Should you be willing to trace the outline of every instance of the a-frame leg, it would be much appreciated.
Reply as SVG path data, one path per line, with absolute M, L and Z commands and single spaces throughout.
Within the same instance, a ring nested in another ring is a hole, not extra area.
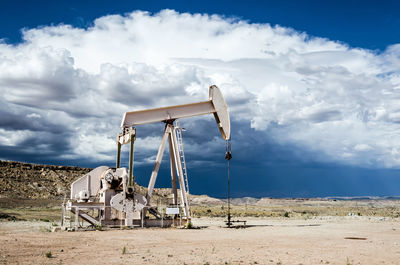
M 173 199 L 173 205 L 177 205 L 178 203 L 177 186 L 176 167 L 175 158 L 173 150 L 173 142 L 172 135 L 173 134 L 169 133 L 169 147 L 170 163 L 171 175 L 171 179 Z
M 162 159 L 168 134 L 169 134 L 171 130 L 168 124 L 165 128 L 163 136 L 157 154 L 155 163 L 151 176 L 148 186 L 148 190 L 146 196 L 147 201 L 147 205 L 150 205 L 150 201 L 154 187 L 158 173 Z

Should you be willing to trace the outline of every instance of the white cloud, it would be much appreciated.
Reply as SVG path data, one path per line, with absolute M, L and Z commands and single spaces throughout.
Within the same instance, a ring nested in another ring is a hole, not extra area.
M 366 144 L 358 144 L 353 148 L 357 151 L 368 151 L 374 148 L 372 148 L 372 147 Z
M 0 128 L 0 144 L 6 146 L 17 146 L 21 141 L 22 140 L 26 138 L 34 135 L 35 134 L 31 132 L 26 130 L 20 130 L 15 132 L 13 131 L 3 130 L 5 129 Z
M 199 101 L 207 98 L 207 87 L 214 83 L 221 88 L 229 104 L 232 119 L 255 130 L 265 131 L 264 137 L 283 144 L 294 144 L 308 151 L 321 154 L 314 159 L 367 166 L 400 167 L 400 136 L 396 133 L 400 128 L 400 44 L 394 44 L 381 53 L 349 47 L 342 43 L 321 38 L 314 38 L 292 29 L 266 24 L 252 24 L 239 20 L 226 19 L 221 16 L 180 13 L 165 9 L 159 13 L 133 12 L 124 16 L 116 15 L 105 16 L 95 20 L 93 26 L 86 29 L 77 28 L 67 25 L 50 26 L 25 30 L 22 44 L 14 45 L 0 44 L 0 81 L 1 97 L 0 140 L 5 143 L 10 130 L 49 131 L 52 126 L 68 132 L 68 140 L 73 147 L 82 142 L 79 148 L 71 147 L 65 156 L 98 159 L 113 159 L 112 141 L 117 133 L 123 111 Z M 144 143 L 158 139 L 155 135 L 145 137 Z M 7 115 L 21 120 L 17 127 Z M 188 150 L 199 147 L 196 141 Z M 213 144 L 213 136 L 206 140 Z M 247 140 L 244 135 L 239 141 Z
M 31 113 L 25 116 L 28 118 L 39 119 L 41 118 L 41 115 L 36 113 Z

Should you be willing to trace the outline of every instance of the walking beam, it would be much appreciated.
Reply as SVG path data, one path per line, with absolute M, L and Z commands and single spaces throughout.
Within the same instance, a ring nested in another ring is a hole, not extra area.
M 130 112 L 125 113 L 122 120 L 121 127 L 125 128 L 143 124 L 172 120 L 180 118 L 202 115 L 213 113 L 221 134 L 224 140 L 230 139 L 230 120 L 227 105 L 218 87 L 214 85 L 209 88 L 209 100 L 207 101 L 195 103 L 150 109 Z

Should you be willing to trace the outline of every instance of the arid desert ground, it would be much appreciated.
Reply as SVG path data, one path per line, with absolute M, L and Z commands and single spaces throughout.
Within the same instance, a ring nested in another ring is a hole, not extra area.
M 192 223 L 201 229 L 155 228 L 140 228 L 129 230 L 84 231 L 74 232 L 49 232 L 52 223 L 39 221 L 5 221 L 0 223 L 0 259 L 2 264 L 400 264 L 400 219 L 387 217 L 347 216 L 318 216 L 310 218 L 279 218 L 246 217 L 248 228 L 224 228 L 224 218 L 195 218 Z M 45 255 L 51 251 L 51 258 Z
M 64 194 L 68 194 L 70 182 L 89 169 L 54 166 L 34 165 L 12 162 L 1 162 L 0 189 L 0 264 L 277 264 L 400 264 L 400 200 L 396 198 L 325 198 L 303 199 L 239 198 L 232 200 L 232 212 L 234 220 L 247 220 L 247 228 L 225 228 L 227 209 L 226 201 L 202 195 L 191 195 L 193 226 L 198 229 L 166 228 L 107 229 L 69 232 L 64 231 L 50 232 L 54 228 L 60 227 L 61 207 Z M 166 189 L 158 189 L 155 203 L 165 197 Z

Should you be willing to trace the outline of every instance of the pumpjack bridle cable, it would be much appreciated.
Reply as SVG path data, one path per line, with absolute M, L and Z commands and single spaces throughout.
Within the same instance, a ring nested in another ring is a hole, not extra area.
M 231 223 L 231 219 L 230 195 L 230 161 L 232 157 L 231 150 L 231 139 L 227 139 L 229 140 L 226 140 L 226 147 L 225 158 L 227 161 L 227 186 L 228 212 L 228 218 L 227 225 L 230 229 Z

